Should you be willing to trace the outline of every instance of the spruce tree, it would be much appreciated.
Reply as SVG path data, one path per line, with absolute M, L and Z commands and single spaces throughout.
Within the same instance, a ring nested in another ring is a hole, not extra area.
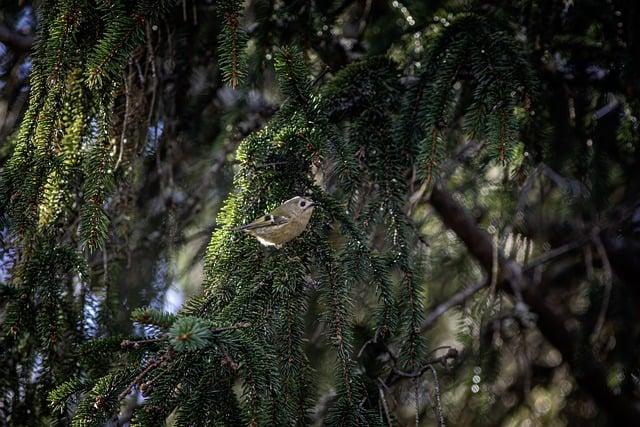
M 639 146 L 640 34 L 635 28 L 640 8 L 632 1 L 334 1 L 59 0 L 7 4 L 0 13 L 0 55 L 2 264 L 0 268 L 0 425 L 272 426 L 299 425 L 630 425 L 640 419 L 638 289 L 640 251 Z M 267 214 L 294 195 L 310 198 L 317 204 L 305 232 L 281 248 L 268 248 L 237 228 Z M 189 295 L 173 310 L 167 303 L 178 288 Z

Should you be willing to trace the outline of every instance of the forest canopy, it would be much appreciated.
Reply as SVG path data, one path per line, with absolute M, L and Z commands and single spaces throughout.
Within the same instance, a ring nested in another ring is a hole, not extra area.
M 304 426 L 634 426 L 640 419 L 640 4 L 632 0 L 421 1 L 417 0 L 0 0 L 0 426 Z

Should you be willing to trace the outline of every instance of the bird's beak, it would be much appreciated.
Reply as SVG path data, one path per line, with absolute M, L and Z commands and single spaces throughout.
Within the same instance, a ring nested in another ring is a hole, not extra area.
M 314 202 L 309 203 L 306 207 L 305 210 L 313 207 L 316 205 Z

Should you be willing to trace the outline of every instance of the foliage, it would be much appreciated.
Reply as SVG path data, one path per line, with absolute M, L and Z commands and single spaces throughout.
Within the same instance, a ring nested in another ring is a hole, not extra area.
M 637 258 L 638 65 L 629 52 L 640 45 L 627 23 L 640 15 L 637 6 L 587 1 L 580 5 L 545 2 L 408 2 L 207 2 L 66 0 L 41 3 L 26 105 L 14 135 L 3 144 L 0 198 L 4 223 L 1 286 L 0 414 L 5 424 L 113 425 L 407 425 L 498 425 L 536 417 L 541 424 L 555 417 L 567 424 L 627 422 L 637 414 L 637 326 L 626 335 L 620 325 L 635 325 L 637 292 L 632 286 Z M 305 233 L 280 249 L 265 248 L 238 228 L 296 195 L 310 197 L 317 204 Z M 176 311 L 166 305 L 177 283 L 203 283 Z M 611 18 L 592 20 L 610 6 Z

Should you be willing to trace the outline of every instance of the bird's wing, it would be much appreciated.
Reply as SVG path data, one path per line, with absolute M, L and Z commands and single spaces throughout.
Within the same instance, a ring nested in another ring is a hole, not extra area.
M 291 215 L 287 210 L 285 207 L 285 204 L 282 204 L 274 209 L 271 213 L 274 217 L 284 217 L 288 219 Z
M 279 225 L 287 223 L 290 219 L 288 217 L 280 215 L 265 215 L 246 225 L 239 227 L 238 230 L 247 231 L 266 227 Z

